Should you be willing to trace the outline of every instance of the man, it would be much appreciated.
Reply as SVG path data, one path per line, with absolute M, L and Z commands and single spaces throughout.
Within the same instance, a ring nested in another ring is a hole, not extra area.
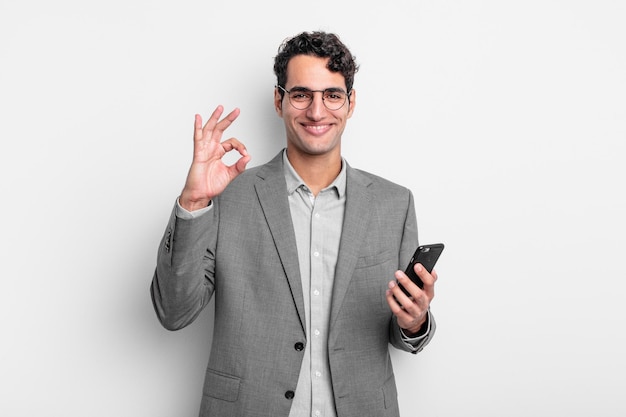
M 159 249 L 157 265 L 151 288 L 154 306 L 161 323 L 172 331 L 190 324 L 215 295 L 215 321 L 212 349 L 206 374 L 200 416 L 285 416 L 398 416 L 397 391 L 388 349 L 389 345 L 416 354 L 430 341 L 436 327 L 428 308 L 434 295 L 435 273 L 430 274 L 418 265 L 415 270 L 425 284 L 422 291 L 400 270 L 408 263 L 418 243 L 413 197 L 410 190 L 349 166 L 341 155 L 341 135 L 356 106 L 356 93 L 352 86 L 357 66 L 351 53 L 333 33 L 303 33 L 283 43 L 274 62 L 278 85 L 273 93 L 276 112 L 284 121 L 288 146 L 266 165 L 244 170 L 250 159 L 244 144 L 233 138 L 220 142 L 224 131 L 239 117 L 237 108 L 220 120 L 224 109 L 219 105 L 203 127 L 200 115 L 195 118 L 194 156 L 184 188 L 173 211 Z M 228 167 L 221 158 L 231 150 L 240 153 L 239 161 Z M 397 284 L 401 283 L 412 295 L 408 298 Z

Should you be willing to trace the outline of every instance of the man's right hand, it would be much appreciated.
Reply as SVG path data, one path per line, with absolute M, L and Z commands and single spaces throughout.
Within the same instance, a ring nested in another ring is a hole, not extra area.
M 193 160 L 186 181 L 185 186 L 179 198 L 179 204 L 188 211 L 193 211 L 206 207 L 213 198 L 221 193 L 234 178 L 244 171 L 251 158 L 248 154 L 245 146 L 235 138 L 230 138 L 220 143 L 224 131 L 236 120 L 240 113 L 238 108 L 234 109 L 223 119 L 219 120 L 223 112 L 223 106 L 220 105 L 214 110 L 206 124 L 203 127 L 201 115 L 195 114 L 194 145 Z M 235 163 L 229 166 L 225 165 L 222 159 L 226 153 L 233 150 L 238 151 L 241 156 Z

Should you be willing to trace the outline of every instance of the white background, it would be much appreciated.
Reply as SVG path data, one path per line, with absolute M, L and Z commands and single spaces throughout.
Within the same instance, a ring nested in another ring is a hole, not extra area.
M 410 187 L 415 194 L 421 243 L 444 242 L 447 247 L 437 267 L 440 277 L 433 306 L 440 330 L 431 345 L 418 357 L 393 352 L 403 416 L 604 416 L 626 416 L 626 350 L 624 293 L 626 112 L 626 5 L 620 0 L 416 1 L 217 2 L 193 0 L 26 1 L 0 0 L 0 174 L 2 206 L 0 315 L 2 319 L 0 415 L 7 416 L 197 416 L 212 327 L 209 308 L 190 327 L 174 333 L 159 327 L 148 294 L 158 243 L 191 161 L 193 114 L 207 116 L 219 104 L 241 108 L 241 117 L 228 133 L 247 143 L 255 166 L 269 160 L 284 144 L 283 126 L 272 107 L 273 59 L 280 41 L 301 31 L 322 29 L 338 33 L 362 64 L 355 83 L 359 102 L 344 136 L 344 154 L 350 163 Z

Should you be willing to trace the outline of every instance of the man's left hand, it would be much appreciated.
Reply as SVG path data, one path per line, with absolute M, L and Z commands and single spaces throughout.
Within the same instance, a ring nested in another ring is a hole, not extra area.
M 416 284 L 412 282 L 404 272 L 399 270 L 395 274 L 397 281 L 389 282 L 386 298 L 392 312 L 397 318 L 398 325 L 403 329 L 406 335 L 410 337 L 419 333 L 422 327 L 426 323 L 429 306 L 434 296 L 434 286 L 437 279 L 436 270 L 429 274 L 422 265 L 418 263 L 414 267 L 416 273 L 425 285 L 421 290 Z M 410 297 L 406 295 L 398 285 L 399 282 L 409 293 Z

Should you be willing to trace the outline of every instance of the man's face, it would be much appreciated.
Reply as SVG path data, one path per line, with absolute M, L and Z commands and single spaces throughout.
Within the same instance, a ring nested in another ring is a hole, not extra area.
M 317 92 L 313 94 L 313 101 L 309 107 L 301 111 L 291 105 L 287 93 L 282 100 L 278 87 L 275 92 L 275 107 L 278 114 L 284 121 L 286 129 L 287 146 L 290 153 L 295 152 L 309 156 L 333 153 L 340 155 L 341 136 L 347 123 L 353 112 L 355 105 L 355 94 L 353 90 L 349 100 L 339 110 L 329 110 L 324 104 L 321 93 Z M 328 59 L 305 55 L 297 55 L 290 60 L 287 67 L 287 79 L 285 89 L 290 91 L 297 87 L 313 90 L 323 90 L 331 88 L 338 88 L 346 91 L 345 79 L 341 73 L 329 71 L 326 67 Z

